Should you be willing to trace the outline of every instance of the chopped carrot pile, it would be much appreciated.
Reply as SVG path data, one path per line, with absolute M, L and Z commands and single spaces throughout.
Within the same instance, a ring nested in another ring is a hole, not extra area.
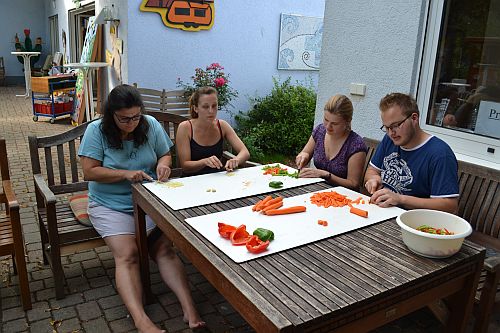
M 312 195 L 310 199 L 312 203 L 318 206 L 322 206 L 326 208 L 331 207 L 341 207 L 351 204 L 352 200 L 343 195 L 333 191 L 330 192 L 319 192 Z

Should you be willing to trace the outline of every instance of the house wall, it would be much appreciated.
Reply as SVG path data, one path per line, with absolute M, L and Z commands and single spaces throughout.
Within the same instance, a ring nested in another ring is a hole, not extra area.
M 323 117 L 323 106 L 330 96 L 339 93 L 346 95 L 353 101 L 354 109 L 352 128 L 360 135 L 381 140 L 383 133 L 379 128 L 381 124 L 378 106 L 380 99 L 388 93 L 393 92 L 416 93 L 416 80 L 418 73 L 422 36 L 427 0 L 406 1 L 402 0 L 364 1 L 362 6 L 359 1 L 335 0 L 327 0 L 325 8 L 322 53 L 315 124 L 320 123 Z M 359 83 L 366 84 L 366 96 L 349 95 L 350 83 Z
M 23 66 L 11 52 L 15 50 L 14 39 L 16 32 L 22 44 L 24 43 L 24 35 L 23 30 L 26 28 L 30 29 L 30 36 L 34 47 L 37 36 L 42 38 L 42 53 L 39 60 L 35 65 L 42 66 L 48 51 L 46 23 L 44 16 L 44 1 L 20 0 L 13 1 L 9 0 L 0 0 L 0 56 L 4 58 L 6 80 L 7 84 L 24 84 L 24 77 Z
M 215 1 L 215 20 L 211 31 L 189 32 L 168 28 L 162 22 L 158 13 L 141 12 L 139 8 L 141 1 L 130 1 L 128 12 L 128 51 L 128 83 L 137 82 L 139 86 L 160 89 L 176 89 L 177 77 L 189 82 L 196 67 L 204 67 L 214 62 L 220 63 L 230 75 L 231 84 L 239 93 L 239 97 L 233 102 L 234 108 L 229 109 L 234 112 L 247 111 L 249 107 L 248 97 L 262 96 L 269 93 L 273 85 L 272 80 L 273 76 L 283 80 L 290 76 L 293 83 L 297 80 L 303 81 L 310 78 L 316 86 L 318 78 L 318 71 L 299 71 L 277 70 L 281 13 L 291 13 L 322 18 L 325 0 L 294 1 L 280 0 L 261 0 L 247 1 L 241 0 Z M 228 117 L 226 113 L 223 117 Z

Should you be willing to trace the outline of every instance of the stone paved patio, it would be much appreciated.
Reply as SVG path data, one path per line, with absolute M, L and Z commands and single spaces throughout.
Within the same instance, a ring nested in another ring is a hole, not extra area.
M 114 281 L 114 261 L 107 247 L 103 247 L 62 257 L 68 284 L 66 299 L 56 301 L 53 286 L 52 274 L 48 266 L 43 265 L 40 241 L 35 216 L 35 202 L 27 138 L 29 134 L 42 135 L 50 135 L 68 130 L 71 126 L 68 118 L 61 118 L 51 125 L 46 117 L 37 122 L 32 121 L 31 100 L 14 97 L 22 92 L 23 87 L 0 87 L 0 137 L 6 138 L 11 172 L 14 188 L 21 205 L 21 216 L 27 253 L 28 269 L 34 309 L 24 312 L 21 307 L 17 279 L 12 273 L 11 261 L 7 258 L 0 258 L 1 300 L 0 332 L 100 332 L 135 332 L 134 325 L 115 288 Z M 207 323 L 207 332 L 251 332 L 252 330 L 245 321 L 231 306 L 192 265 L 183 258 L 194 298 L 202 317 Z M 156 268 L 152 262 L 152 289 L 157 301 L 147 307 L 147 312 L 158 325 L 170 332 L 187 332 L 191 331 L 182 320 L 182 312 L 176 297 L 162 282 Z M 403 332 L 408 333 L 439 332 L 441 327 L 428 310 L 423 309 L 375 331 L 381 333 L 390 333 Z M 496 311 L 489 332 L 500 332 L 500 311 Z

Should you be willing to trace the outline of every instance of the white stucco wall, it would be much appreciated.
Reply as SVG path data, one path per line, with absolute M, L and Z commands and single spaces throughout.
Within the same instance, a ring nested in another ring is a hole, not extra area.
M 299 71 L 277 70 L 280 21 L 280 13 L 291 13 L 309 16 L 323 17 L 324 5 L 325 0 L 294 1 L 282 0 L 256 0 L 252 1 L 238 0 L 215 1 L 215 20 L 211 31 L 189 32 L 168 28 L 163 25 L 159 14 L 139 11 L 140 0 L 136 0 L 129 3 L 128 59 L 129 83 L 137 82 L 140 86 L 158 89 L 175 89 L 178 76 L 188 82 L 196 67 L 204 67 L 214 62 L 220 63 L 230 75 L 231 84 L 239 93 L 238 99 L 232 102 L 235 111 L 248 111 L 248 97 L 268 95 L 272 87 L 272 76 L 284 79 L 291 75 L 293 82 L 311 77 L 317 85 L 318 71 Z M 228 115 L 220 114 L 224 118 Z
M 391 92 L 401 92 L 415 94 L 416 88 L 416 78 L 418 74 L 423 21 L 427 0 L 406 1 L 382 0 L 362 1 L 336 0 L 326 0 L 321 63 L 315 123 L 322 122 L 324 105 L 330 96 L 339 93 L 344 94 L 352 99 L 355 110 L 351 127 L 360 135 L 381 140 L 383 133 L 379 129 L 381 123 L 378 108 L 378 103 L 382 97 Z M 349 95 L 350 83 L 359 83 L 366 84 L 366 96 Z

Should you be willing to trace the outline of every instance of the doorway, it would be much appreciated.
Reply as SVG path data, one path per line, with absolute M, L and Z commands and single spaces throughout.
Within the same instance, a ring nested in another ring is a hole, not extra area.
M 69 10 L 68 15 L 68 20 L 70 39 L 70 58 L 71 62 L 79 62 L 81 56 L 85 38 L 86 30 L 90 16 L 95 16 L 95 4 L 91 3 L 76 9 Z

